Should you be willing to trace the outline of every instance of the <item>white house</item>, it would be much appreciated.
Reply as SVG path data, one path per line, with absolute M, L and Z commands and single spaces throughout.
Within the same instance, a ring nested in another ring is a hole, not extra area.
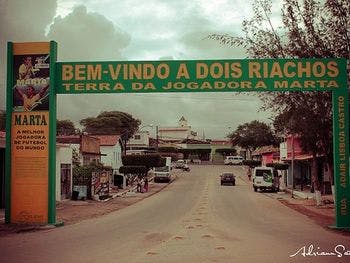
M 97 138 L 100 140 L 101 162 L 103 164 L 112 168 L 113 172 L 113 174 L 115 173 L 119 173 L 119 169 L 122 165 L 122 158 L 121 160 L 122 152 L 122 146 L 120 136 L 116 135 L 93 135 L 93 137 Z
M 56 200 L 59 201 L 70 198 L 72 194 L 72 187 L 73 183 L 72 176 L 72 163 L 73 151 L 69 144 L 56 143 Z

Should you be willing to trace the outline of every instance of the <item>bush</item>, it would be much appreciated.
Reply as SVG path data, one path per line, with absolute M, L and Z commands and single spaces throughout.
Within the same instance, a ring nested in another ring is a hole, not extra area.
M 153 167 L 157 167 L 164 166 L 165 164 L 165 158 L 163 158 L 158 154 L 146 154 L 142 155 L 124 155 L 122 158 L 122 162 L 124 166 L 146 166 L 148 170 Z
M 131 166 L 132 165 L 128 166 L 123 166 L 119 168 L 119 172 L 125 174 L 144 174 L 148 172 L 148 170 L 146 166 L 141 166 L 135 165 Z
M 179 149 L 179 152 L 183 154 L 185 156 L 182 158 L 187 159 L 193 159 L 198 158 L 202 160 L 204 160 L 208 159 L 211 152 L 211 149 Z

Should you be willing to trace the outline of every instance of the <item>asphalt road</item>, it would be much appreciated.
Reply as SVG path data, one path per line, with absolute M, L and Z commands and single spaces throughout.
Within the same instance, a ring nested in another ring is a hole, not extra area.
M 0 262 L 115 262 L 119 263 L 158 262 L 194 262 L 344 262 L 350 262 L 350 251 L 348 256 L 343 255 L 344 250 L 350 250 L 350 238 L 321 228 L 306 217 L 286 207 L 270 196 L 262 193 L 255 193 L 251 188 L 240 176 L 244 176 L 244 169 L 239 166 L 220 166 L 198 165 L 192 167 L 191 171 L 178 174 L 178 178 L 160 192 L 131 206 L 99 218 L 91 219 L 76 224 L 50 230 L 12 235 L 0 237 Z M 234 171 L 237 176 L 236 186 L 220 186 L 219 173 L 225 171 Z M 318 255 L 332 252 L 337 255 Z

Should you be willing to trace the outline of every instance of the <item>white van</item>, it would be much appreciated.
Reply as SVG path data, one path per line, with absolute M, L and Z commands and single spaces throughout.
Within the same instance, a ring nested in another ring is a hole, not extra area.
M 161 167 L 155 167 L 154 176 L 154 182 L 156 183 L 164 181 L 170 183 L 171 179 L 171 157 L 164 157 L 166 158 L 166 162 L 165 166 Z
M 224 164 L 227 165 L 231 164 L 235 165 L 239 165 L 243 164 L 243 160 L 244 160 L 242 156 L 227 156 L 224 161 Z
M 253 173 L 253 187 L 255 192 L 260 189 L 261 190 L 269 190 L 278 192 L 279 190 L 279 178 L 280 178 L 277 172 L 278 171 L 271 167 L 260 166 L 262 167 L 255 167 Z

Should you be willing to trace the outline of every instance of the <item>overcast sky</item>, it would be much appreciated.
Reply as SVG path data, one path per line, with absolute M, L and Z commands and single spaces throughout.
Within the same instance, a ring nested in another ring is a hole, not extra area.
M 252 15 L 252 0 L 146 0 L 22 0 L 0 0 L 0 44 L 1 48 L 0 59 L 1 63 L 0 74 L 0 109 L 5 109 L 6 63 L 6 41 L 20 42 L 27 41 L 43 41 L 54 40 L 58 42 L 58 61 L 88 61 L 157 60 L 164 59 L 171 60 L 214 59 L 238 59 L 247 57 L 244 50 L 236 47 L 224 46 L 215 41 L 206 39 L 209 33 L 227 33 L 234 36 L 241 36 L 241 26 L 243 19 L 249 19 Z M 57 119 L 69 119 L 77 123 L 84 118 L 98 115 L 102 111 L 117 110 L 127 112 L 141 120 L 143 125 L 175 126 L 180 117 L 184 116 L 195 131 L 212 139 L 223 138 L 240 124 L 257 119 L 267 121 L 268 113 L 259 111 L 260 103 L 259 99 L 251 95 L 240 95 L 233 93 L 207 93 L 187 94 L 183 93 L 167 94 L 153 93 L 155 94 L 117 94 L 95 95 L 58 95 Z M 282 0 L 275 0 L 274 12 L 280 14 Z M 273 20 L 278 23 L 278 16 Z

